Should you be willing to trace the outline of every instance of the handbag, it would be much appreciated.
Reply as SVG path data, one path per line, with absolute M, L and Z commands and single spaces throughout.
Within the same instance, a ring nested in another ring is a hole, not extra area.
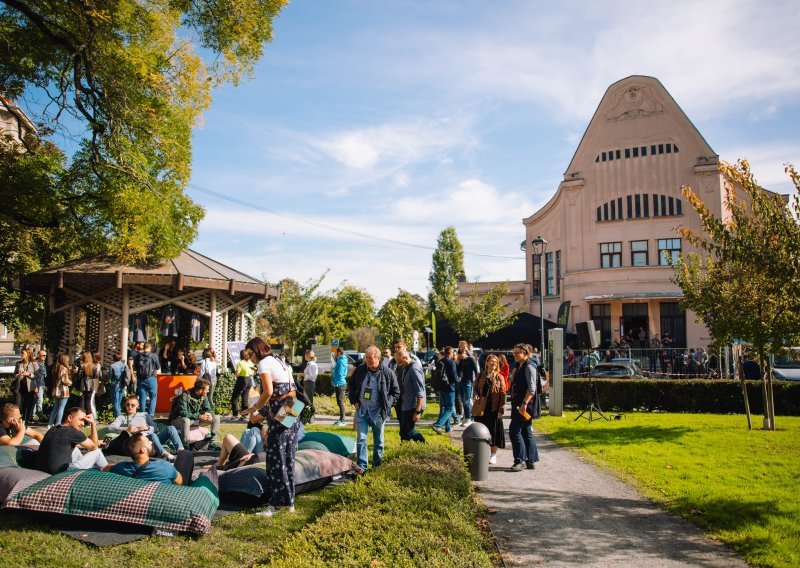
M 107 390 L 105 384 L 101 381 L 98 386 L 97 393 L 97 395 L 102 395 L 106 394 Z
M 306 406 L 301 400 L 295 400 L 293 404 L 286 404 L 282 406 L 278 412 L 274 414 L 273 419 L 287 428 L 293 426 L 297 419 L 301 417 L 301 414 Z
M 472 415 L 477 417 L 481 417 L 484 415 L 487 399 L 485 396 L 479 396 L 475 401 L 472 408 Z

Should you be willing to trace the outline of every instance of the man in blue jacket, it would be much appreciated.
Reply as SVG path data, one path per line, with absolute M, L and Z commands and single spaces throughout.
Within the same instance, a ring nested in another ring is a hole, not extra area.
M 332 376 L 332 384 L 334 388 L 340 415 L 338 420 L 332 425 L 337 426 L 345 426 L 345 393 L 347 380 L 348 360 L 341 347 L 338 347 L 336 351 L 337 355 Z
M 384 424 L 395 401 L 401 395 L 395 373 L 381 363 L 381 352 L 376 346 L 370 346 L 365 352 L 365 364 L 356 368 L 350 380 L 349 399 L 356 409 L 355 418 L 357 433 L 356 453 L 358 466 L 364 470 L 368 470 L 367 447 L 367 437 L 371 427 L 373 431 L 373 464 L 376 468 L 381 464 L 384 447 Z
M 440 406 L 440 414 L 438 420 L 431 426 L 437 433 L 450 432 L 450 419 L 451 415 L 455 417 L 455 411 L 454 407 L 455 399 L 455 391 L 458 380 L 456 363 L 453 358 L 454 352 L 452 347 L 446 346 L 443 351 L 443 357 L 441 361 L 444 367 L 443 372 L 447 387 L 443 390 L 439 390 Z

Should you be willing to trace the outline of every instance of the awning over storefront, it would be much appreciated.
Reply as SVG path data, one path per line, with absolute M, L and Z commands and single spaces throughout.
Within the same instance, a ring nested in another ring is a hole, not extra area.
M 620 293 L 597 295 L 592 295 L 584 297 L 584 300 L 588 302 L 594 302 L 620 300 L 637 300 L 660 299 L 670 299 L 679 300 L 683 299 L 683 294 L 680 292 L 645 292 L 641 293 Z

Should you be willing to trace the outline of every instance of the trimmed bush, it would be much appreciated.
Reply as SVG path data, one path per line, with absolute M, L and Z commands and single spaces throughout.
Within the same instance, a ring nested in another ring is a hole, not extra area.
M 488 548 L 475 523 L 476 506 L 471 499 L 471 484 L 461 456 L 456 450 L 420 445 L 405 444 L 395 451 L 388 452 L 384 464 L 356 482 L 340 487 L 340 499 L 321 516 L 287 540 L 270 565 L 311 567 L 316 566 L 362 566 L 379 565 L 438 566 L 492 566 Z
M 636 410 L 647 411 L 714 413 L 745 413 L 744 405 L 740 382 L 731 380 L 683 379 L 677 380 L 662 380 L 600 379 L 594 381 L 600 406 L 603 410 L 628 411 Z M 786 382 L 774 382 L 774 395 L 776 414 L 781 415 L 800 416 L 800 383 Z M 567 408 L 583 408 L 589 404 L 589 382 L 585 379 L 564 379 L 564 401 Z M 751 414 L 763 414 L 762 381 L 746 381 Z

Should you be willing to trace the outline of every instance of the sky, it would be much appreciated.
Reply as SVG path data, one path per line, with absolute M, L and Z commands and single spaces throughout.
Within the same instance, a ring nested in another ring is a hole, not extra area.
M 351 284 L 368 289 L 379 306 L 402 288 L 426 297 L 432 250 L 441 229 L 453 224 L 464 247 L 467 280 L 517 280 L 525 277 L 525 260 L 518 246 L 525 237 L 522 221 L 551 199 L 601 98 L 609 85 L 632 74 L 657 77 L 723 160 L 747 157 L 761 186 L 786 194 L 792 187 L 782 168 L 787 161 L 800 165 L 800 42 L 796 41 L 800 15 L 795 1 L 636 1 L 572 2 L 436 0 L 297 0 L 286 6 L 274 23 L 274 39 L 248 82 L 220 88 L 193 139 L 193 172 L 188 194 L 207 211 L 192 248 L 273 284 L 286 276 L 303 282 L 328 270 L 322 289 Z M 205 189 L 254 205 L 249 208 L 207 193 Z

